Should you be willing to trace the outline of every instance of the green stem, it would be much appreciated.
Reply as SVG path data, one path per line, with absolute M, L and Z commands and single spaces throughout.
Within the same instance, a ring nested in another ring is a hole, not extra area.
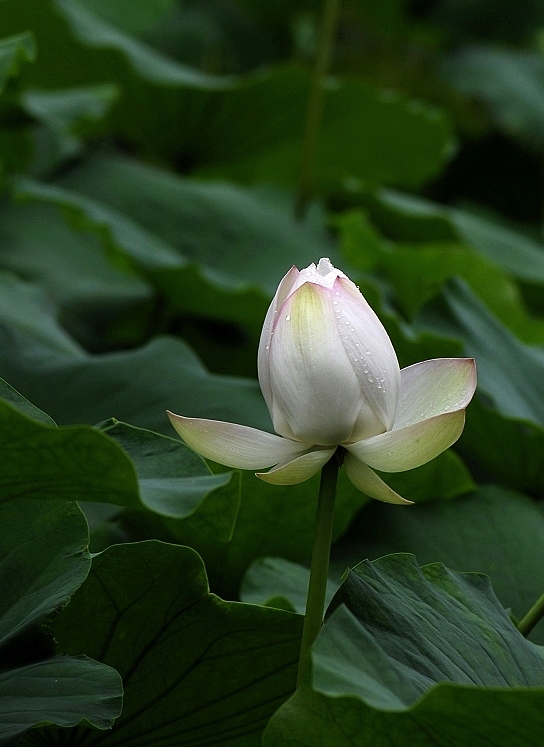
M 544 594 L 543 594 L 517 625 L 518 630 L 526 637 L 534 628 L 544 615 Z
M 295 211 L 296 218 L 302 218 L 307 203 L 311 194 L 312 171 L 316 153 L 323 103 L 323 93 L 324 81 L 329 69 L 340 6 L 340 0 L 324 0 L 323 13 L 320 30 L 320 37 L 311 82 L 302 147 Z
M 309 585 L 302 637 L 297 684 L 297 688 L 304 684 L 309 684 L 310 668 L 309 654 L 313 643 L 322 627 L 329 567 L 329 563 L 338 472 L 341 462 L 336 452 L 322 469 L 313 549 Z

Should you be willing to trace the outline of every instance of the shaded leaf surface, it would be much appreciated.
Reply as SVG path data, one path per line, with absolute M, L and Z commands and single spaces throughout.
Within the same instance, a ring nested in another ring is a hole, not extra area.
M 21 282 L 12 276 L 0 276 L 0 368 L 0 375 L 8 381 L 17 382 L 17 388 L 36 405 L 48 413 L 60 424 L 79 422 L 94 424 L 113 417 L 156 432 L 172 435 L 172 429 L 165 414 L 166 409 L 186 415 L 238 422 L 264 429 L 271 429 L 270 418 L 257 383 L 248 379 L 209 374 L 196 356 L 184 342 L 168 337 L 157 338 L 139 349 L 92 356 L 82 350 L 56 321 L 57 309 L 36 285 Z
M 309 579 L 309 568 L 280 558 L 267 557 L 256 561 L 251 565 L 244 577 L 240 592 L 241 601 L 256 604 L 266 604 L 273 607 L 279 607 L 280 603 L 285 607 L 304 614 L 306 603 Z M 327 584 L 326 605 L 331 600 L 337 588 L 337 584 L 330 579 Z
M 492 118 L 504 131 L 518 137 L 542 152 L 544 145 L 544 63 L 540 54 L 530 51 L 517 50 L 493 46 L 485 47 L 467 47 L 445 61 L 442 66 L 442 71 L 446 79 L 450 81 L 458 91 L 484 102 L 489 108 Z
M 473 494 L 446 502 L 437 502 L 413 507 L 401 514 L 375 502 L 367 506 L 351 529 L 347 539 L 333 551 L 333 564 L 339 574 L 365 557 L 374 559 L 387 554 L 401 551 L 414 553 L 422 564 L 439 561 L 456 570 L 482 572 L 490 577 L 496 594 L 505 608 L 509 608 L 519 620 L 538 599 L 544 586 L 544 573 L 541 569 L 540 559 L 544 550 L 544 521 L 539 507 L 525 496 L 496 486 L 481 487 Z M 544 643 L 544 631 L 540 625 L 532 634 L 532 640 Z
M 479 385 L 492 399 L 497 409 L 507 416 L 531 421 L 544 426 L 544 352 L 540 347 L 524 345 L 504 327 L 498 321 L 463 283 L 452 281 L 444 291 L 444 295 L 456 325 L 451 331 L 464 342 L 466 354 L 476 358 L 478 367 Z
M 109 729 L 121 711 L 122 697 L 122 682 L 117 672 L 101 663 L 82 657 L 57 656 L 14 670 L 0 673 L 0 737 L 6 740 L 22 733 L 31 727 L 46 722 L 63 727 L 72 727 L 84 720 L 100 729 Z
M 71 727 L 84 719 L 101 729 L 108 728 L 120 712 L 122 691 L 119 675 L 111 668 L 92 660 L 53 655 L 54 643 L 50 631 L 50 620 L 68 601 L 87 576 L 90 567 L 87 526 L 83 515 L 75 503 L 52 500 L 34 500 L 18 497 L 0 505 L 0 658 L 0 739 L 8 740 L 37 724 L 48 722 Z
M 9 38 L 5 38 L 0 41 L 0 92 L 2 91 L 8 78 L 12 75 L 17 74 L 19 68 L 23 62 L 33 62 L 36 54 L 36 46 L 32 35 L 24 32 Z
M 16 411 L 12 406 L 0 401 L 0 419 L 2 423 L 2 449 L 5 459 L 0 477 L 0 501 L 10 501 L 17 497 L 52 498 L 74 500 L 95 500 L 136 507 L 141 506 L 135 472 L 131 461 L 118 445 L 95 429 L 85 426 L 58 428 L 39 423 Z
M 123 713 L 110 733 L 93 737 L 93 743 L 108 745 L 126 744 L 144 739 L 147 746 L 168 745 L 181 740 L 187 745 L 258 745 L 261 731 L 268 717 L 293 689 L 302 619 L 289 613 L 237 603 L 224 602 L 208 592 L 204 568 L 198 555 L 191 549 L 151 541 L 113 547 L 96 557 L 88 580 L 59 619 L 55 632 L 62 650 L 69 652 L 82 649 L 119 670 L 124 680 L 125 700 Z M 78 729 L 71 737 L 73 744 L 85 743 L 89 734 Z M 29 735 L 27 744 L 41 743 Z M 48 743 L 61 744 L 52 736 Z
M 231 473 L 212 475 L 203 460 L 179 441 L 161 436 L 150 431 L 138 428 L 116 421 L 102 424 L 101 430 L 120 444 L 129 455 L 137 472 L 139 489 L 142 502 L 148 508 L 163 515 L 179 518 L 192 514 L 200 503 L 214 490 L 225 485 L 230 481 Z
M 361 564 L 351 571 L 332 603 L 334 609 L 316 643 L 313 655 L 313 691 L 301 691 L 272 717 L 264 745 L 365 745 L 374 736 L 378 745 L 432 744 L 461 746 L 468 737 L 472 745 L 482 745 L 535 744 L 544 719 L 536 710 L 544 703 L 543 649 L 525 640 L 517 631 L 494 595 L 487 578 L 478 574 L 458 574 L 437 563 L 420 568 L 412 556 L 400 554 Z M 492 721 L 480 716 L 496 702 Z

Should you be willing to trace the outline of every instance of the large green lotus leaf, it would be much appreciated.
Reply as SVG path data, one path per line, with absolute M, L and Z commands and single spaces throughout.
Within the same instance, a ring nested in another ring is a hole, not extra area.
M 203 417 L 241 423 L 269 430 L 271 426 L 268 411 L 256 382 L 248 379 L 210 374 L 185 344 L 173 338 L 161 337 L 136 350 L 94 356 L 53 358 L 50 349 L 40 347 L 30 338 L 10 333 L 0 326 L 0 337 L 5 352 L 0 358 L 0 373 L 7 381 L 16 381 L 22 393 L 47 412 L 60 424 L 77 422 L 94 423 L 113 417 L 156 432 L 173 435 L 173 431 L 165 413 L 167 409 L 192 417 Z
M 103 424 L 102 431 L 86 426 L 67 426 L 59 428 L 29 418 L 34 416 L 33 406 L 5 385 L 0 390 L 0 394 L 6 389 L 10 404 L 0 399 L 1 447 L 6 459 L 0 478 L 0 501 L 8 501 L 19 495 L 43 499 L 58 498 L 115 504 L 130 509 L 142 510 L 146 508 L 160 515 L 179 518 L 192 514 L 211 492 L 228 484 L 233 473 L 212 474 L 202 459 L 177 440 L 118 422 Z M 231 511 L 226 513 L 234 523 L 238 504 L 233 501 Z M 18 413 L 12 405 L 23 410 Z
M 138 487 L 134 467 L 125 452 L 108 436 L 89 426 L 66 426 L 60 429 L 34 420 L 0 399 L 1 447 L 4 456 L 2 469 L 0 473 L 0 501 L 10 501 L 17 497 L 31 497 L 39 499 L 61 498 L 71 500 L 104 501 L 135 508 L 142 508 L 138 493 Z
M 51 618 L 68 603 L 73 594 L 86 578 L 90 566 L 87 525 L 83 515 L 75 503 L 55 500 L 35 500 L 18 496 L 15 490 L 10 501 L 0 504 L 0 658 L 3 662 L 0 677 L 0 741 L 9 740 L 32 726 L 46 722 L 72 727 L 84 719 L 100 728 L 108 728 L 120 712 L 122 690 L 119 675 L 109 667 L 87 659 L 53 655 L 54 647 L 49 627 Z M 34 491 L 30 473 L 27 477 L 28 495 Z M 26 474 L 24 464 L 18 467 Z
M 451 154 L 453 144 L 451 126 L 445 115 L 435 108 L 390 92 L 385 93 L 362 81 L 333 79 L 325 85 L 322 120 L 317 145 L 314 177 L 316 185 L 329 189 L 359 186 L 363 182 L 414 186 L 427 180 L 439 171 Z M 204 152 L 202 173 L 224 176 L 244 181 L 268 180 L 287 185 L 296 185 L 299 168 L 303 127 L 309 93 L 309 77 L 302 69 L 286 67 L 254 76 L 235 88 L 215 95 L 215 115 L 204 123 L 195 143 L 196 148 Z M 256 119 L 261 125 L 255 128 Z
M 1 520 L 0 525 L 1 554 L 2 558 L 0 567 L 2 595 L 0 602 L 2 611 L 0 618 L 0 645 L 3 649 L 26 630 L 35 627 L 58 607 L 66 605 L 70 597 L 86 577 L 90 566 L 90 558 L 87 547 L 88 535 L 85 518 L 74 502 L 49 500 L 37 501 L 18 496 L 15 488 L 12 494 L 12 500 L 0 503 Z M 29 473 L 28 480 L 29 494 L 32 490 L 32 478 Z M 12 651 L 13 656 L 23 654 Z
M 488 106 L 493 120 L 505 133 L 519 138 L 542 153 L 544 147 L 544 61 L 540 53 L 536 51 L 517 50 L 491 46 L 487 47 L 468 47 L 445 59 L 441 66 L 441 71 L 445 78 L 461 93 L 483 102 Z
M 16 383 L 19 391 L 41 409 L 48 412 L 58 424 L 103 422 L 111 417 L 172 436 L 173 430 L 165 414 L 166 408 L 181 414 L 242 423 L 267 430 L 271 429 L 270 418 L 257 383 L 248 379 L 210 374 L 185 343 L 169 337 L 158 338 L 138 349 L 101 355 L 91 355 L 82 350 L 56 321 L 56 308 L 37 286 L 0 274 L 0 377 Z
M 202 459 L 177 439 L 167 437 L 117 421 L 110 421 L 101 425 L 100 429 L 117 442 L 131 458 L 137 473 L 139 490 L 142 502 L 145 506 L 162 515 L 179 518 L 192 514 L 211 492 L 230 483 L 232 473 L 212 474 Z
M 438 294 L 445 281 L 454 276 L 462 277 L 480 299 L 484 302 L 500 321 L 525 342 L 542 344 L 544 340 L 544 321 L 532 317 L 528 312 L 518 286 L 506 272 L 469 248 L 458 244 L 436 243 L 415 245 L 397 245 L 383 260 L 399 300 L 408 314 L 413 317 L 422 305 Z
M 410 745 L 460 747 L 468 745 L 505 747 L 538 744 L 544 722 L 544 686 L 543 649 L 522 638 L 495 596 L 487 577 L 479 574 L 459 574 L 438 563 L 420 568 L 412 555 L 400 554 L 361 564 L 350 572 L 332 603 L 334 609 L 318 639 L 313 654 L 312 691 L 305 687 L 272 718 L 263 743 L 268 747 L 289 744 L 312 747 L 316 745 L 402 747 Z
M 96 232 L 110 251 L 128 261 L 156 283 L 175 309 L 205 317 L 238 322 L 257 336 L 269 302 L 281 278 L 294 263 L 301 268 L 327 255 L 335 264 L 338 256 L 324 229 L 322 216 L 315 216 L 301 223 L 294 220 L 289 197 L 281 193 L 245 189 L 222 183 L 201 183 L 181 178 L 162 170 L 119 156 L 95 156 L 69 171 L 54 186 L 23 180 L 17 183 L 18 196 L 52 203 L 67 212 L 78 228 Z
M 365 210 L 352 209 L 335 218 L 335 225 L 339 228 L 340 250 L 350 265 L 364 272 L 376 268 L 384 270 L 394 289 L 397 300 L 408 317 L 412 318 L 425 303 L 437 295 L 447 279 L 456 276 L 462 277 L 465 281 L 502 322 L 526 342 L 537 343 L 544 341 L 544 322 L 529 315 L 519 287 L 506 271 L 466 244 L 449 240 L 421 241 L 417 243 L 393 242 L 380 234 Z
M 296 221 L 292 213 L 291 194 L 279 190 L 237 187 L 223 182 L 201 182 L 182 178 L 166 171 L 119 155 L 94 156 L 65 173 L 56 184 L 109 206 L 166 243 L 177 260 L 198 262 L 211 270 L 225 283 L 229 280 L 254 284 L 272 296 L 279 281 L 292 264 L 302 267 L 319 258 L 322 252 L 333 252 L 332 262 L 338 257 L 325 229 L 325 216 L 313 213 L 303 221 Z M 122 248 L 147 269 L 166 267 L 142 247 L 139 257 L 134 254 L 138 249 L 127 246 Z
M 8 337 L 12 329 L 14 334 L 20 334 L 31 337 L 35 346 L 48 351 L 50 357 L 54 354 L 59 360 L 70 359 L 81 359 L 85 357 L 82 349 L 56 321 L 57 310 L 53 302 L 38 285 L 24 281 L 7 272 L 0 272 L 0 325 Z M 8 360 L 15 355 L 15 341 L 10 345 L 6 336 L 3 346 L 4 355 Z
M 464 210 L 443 206 L 420 197 L 383 189 L 367 198 L 371 216 L 386 236 L 403 242 L 418 241 L 460 241 L 470 246 L 518 280 L 540 285 L 544 283 L 544 255 L 542 244 L 526 235 L 523 231 L 517 231 L 488 216 L 483 217 Z
M 451 281 L 443 291 L 450 318 L 441 320 L 431 313 L 422 315 L 423 326 L 437 329 L 435 323 L 445 331 L 463 341 L 465 354 L 474 357 L 477 362 L 479 387 L 491 400 L 498 411 L 508 417 L 527 420 L 544 426 L 544 351 L 539 347 L 524 344 L 499 322 L 462 281 Z
M 34 152 L 29 170 L 35 175 L 48 175 L 55 172 L 63 163 L 80 155 L 83 149 L 84 142 L 100 132 L 103 122 L 118 94 L 116 85 L 106 83 L 52 91 L 26 90 L 20 97 L 20 104 L 26 113 L 36 120 L 41 126 L 33 128 Z
M 117 672 L 112 668 L 88 658 L 82 657 L 55 656 L 38 662 L 0 673 L 0 744 L 10 744 L 9 740 L 20 735 L 31 727 L 47 723 L 63 727 L 72 727 L 82 722 L 86 722 L 99 729 L 108 730 L 121 711 L 122 699 L 122 682 Z
M 12 76 L 18 73 L 23 62 L 34 62 L 36 54 L 36 47 L 34 39 L 31 33 L 25 32 L 13 36 L 9 38 L 4 38 L 0 40 L 0 93 L 4 88 L 7 80 Z
M 123 64 L 127 64 L 142 78 L 159 85 L 172 87 L 221 88 L 228 85 L 228 79 L 203 73 L 199 70 L 185 66 L 163 55 L 140 41 L 130 34 L 126 34 L 120 29 L 75 0 L 54 0 L 53 5 L 68 23 L 71 32 L 80 44 L 86 46 L 91 50 L 112 50 L 117 69 L 121 73 Z
M 260 744 L 260 734 L 269 717 L 293 690 L 295 678 L 302 618 L 290 613 L 241 603 L 225 602 L 209 593 L 203 563 L 191 548 L 151 541 L 115 546 L 96 556 L 88 579 L 56 624 L 55 633 L 61 649 L 68 653 L 82 650 L 89 656 L 96 657 L 118 670 L 123 678 L 125 692 L 123 714 L 108 734 L 92 735 L 93 744 L 126 745 L 140 740 L 149 747 L 177 744 L 256 746 Z M 88 731 L 70 732 L 70 739 L 75 745 L 90 738 Z M 43 744 L 41 732 L 37 731 L 26 736 L 24 745 Z M 65 737 L 60 732 L 47 735 L 47 744 L 62 744 Z
M 39 70 L 33 71 L 33 82 L 44 87 L 62 87 L 109 81 L 119 84 L 123 93 L 113 114 L 113 124 L 141 148 L 160 156 L 187 158 L 220 174 L 247 180 L 275 181 L 292 186 L 296 182 L 310 77 L 303 69 L 289 68 L 266 71 L 241 80 L 226 80 L 179 64 L 128 35 L 73 0 L 28 0 L 24 7 L 12 0 L 5 0 L 4 10 L 10 22 L 6 28 L 14 33 L 31 28 L 36 35 L 41 54 Z M 319 183 L 336 187 L 351 178 L 416 186 L 435 175 L 451 154 L 452 132 L 446 117 L 435 108 L 395 95 L 385 94 L 358 80 L 333 81 L 326 90 L 323 123 L 316 164 Z
M 458 447 L 479 478 L 502 484 L 539 497 L 544 497 L 544 427 L 520 418 L 507 417 L 477 399 L 472 402 L 468 411 L 464 431 Z
M 135 4 L 130 0 L 79 0 L 80 5 L 128 33 L 138 35 L 154 27 L 175 5 L 175 0 L 148 0 L 142 4 Z
M 336 253 L 324 229 L 322 216 L 315 214 L 301 224 L 293 219 L 289 195 L 275 191 L 241 189 L 227 184 L 206 184 L 182 179 L 166 172 L 122 157 L 95 157 L 70 172 L 61 182 L 71 189 L 26 181 L 18 183 L 18 195 L 51 202 L 67 213 L 78 228 L 96 232 L 112 255 L 152 281 L 167 299 L 169 312 L 182 312 L 185 319 L 216 320 L 222 324 L 233 322 L 242 327 L 247 339 L 244 353 L 222 336 L 221 343 L 199 336 L 193 339 L 201 351 L 223 369 L 235 370 L 234 352 L 243 357 L 244 371 L 254 374 L 257 343 L 267 307 L 280 279 L 293 264 L 303 267 L 325 255 L 336 263 Z
M 2 243 L 0 266 L 25 278 L 31 278 L 50 294 L 61 307 L 81 317 L 105 318 L 128 307 L 149 300 L 151 293 L 149 285 L 127 267 L 118 267 L 109 260 L 99 238 L 90 233 L 71 229 L 57 209 L 46 204 L 16 204 L 5 201 L 0 208 L 0 232 Z M 7 290 L 4 285 L 2 296 L 8 293 L 17 294 L 23 287 Z
M 184 138 L 182 134 L 190 119 L 184 115 L 185 97 L 189 91 L 195 93 L 198 102 L 201 93 L 206 100 L 209 89 L 220 89 L 232 84 L 230 80 L 202 72 L 198 69 L 183 65 L 153 49 L 90 11 L 75 0 L 29 0 L 23 4 L 15 0 L 5 0 L 3 7 L 4 33 L 20 34 L 31 29 L 40 52 L 40 63 L 27 72 L 26 79 L 32 88 L 54 90 L 98 84 L 112 83 L 119 87 L 120 96 L 109 117 L 110 127 L 125 140 L 139 143 L 141 149 L 163 156 L 177 151 Z
M 151 89 L 144 84 L 151 83 L 160 86 L 176 88 L 185 87 L 220 87 L 226 85 L 226 80 L 182 65 L 156 51 L 89 10 L 75 0 L 68 2 L 64 0 L 29 0 L 22 6 L 14 0 L 5 0 L 5 29 L 15 33 L 21 29 L 30 29 L 36 38 L 40 54 L 40 64 L 32 72 L 32 79 L 43 88 L 61 88 L 67 85 L 78 85 L 82 83 L 123 80 L 131 90 L 129 96 L 134 95 L 136 86 L 140 84 L 143 95 Z M 71 55 L 77 55 L 78 64 L 69 64 Z M 49 48 L 53 40 L 57 41 L 55 49 Z
M 364 558 L 376 558 L 394 552 L 410 552 L 416 555 L 420 563 L 439 561 L 456 570 L 481 572 L 490 576 L 495 591 L 502 604 L 519 619 L 532 607 L 544 589 L 544 571 L 540 559 L 544 550 L 544 519 L 537 505 L 522 494 L 495 486 L 486 486 L 478 489 L 475 493 L 445 502 L 428 503 L 401 510 L 375 502 L 365 507 L 352 526 L 347 536 L 334 548 L 332 565 L 338 575 Z M 544 626 L 539 624 L 532 635 L 533 640 L 544 643 Z

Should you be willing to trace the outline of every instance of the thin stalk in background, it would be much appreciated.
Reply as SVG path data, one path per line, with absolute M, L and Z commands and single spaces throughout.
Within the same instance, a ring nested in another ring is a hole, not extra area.
M 313 550 L 312 555 L 310 577 L 300 654 L 297 684 L 297 688 L 304 684 L 309 684 L 310 670 L 309 654 L 312 645 L 322 627 L 329 567 L 330 551 L 331 546 L 337 479 L 342 459 L 342 453 L 338 450 L 322 469 Z
M 544 593 L 516 626 L 523 636 L 527 637 L 528 635 L 544 616 Z
M 312 191 L 312 177 L 316 151 L 322 115 L 324 82 L 329 70 L 337 25 L 341 0 L 324 0 L 323 12 L 318 47 L 312 76 L 302 145 L 301 158 L 295 207 L 295 215 L 299 220 L 303 217 L 306 206 Z

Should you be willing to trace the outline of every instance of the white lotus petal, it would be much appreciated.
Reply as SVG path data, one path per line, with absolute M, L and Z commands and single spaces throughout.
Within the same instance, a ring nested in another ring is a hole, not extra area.
M 188 418 L 167 412 L 170 422 L 189 447 L 204 457 L 229 467 L 252 470 L 262 469 L 293 458 L 312 446 L 289 440 L 273 434 L 242 425 L 206 419 Z
M 427 360 L 402 369 L 401 378 L 400 394 L 396 417 L 393 429 L 397 429 L 438 415 L 445 412 L 451 412 L 465 408 L 473 396 L 476 386 L 476 370 L 474 358 L 448 358 Z
M 273 298 L 268 310 L 264 321 L 259 343 L 257 363 L 259 383 L 266 403 L 270 412 L 272 412 L 272 392 L 270 386 L 269 367 L 268 363 L 270 344 L 274 330 L 274 324 L 279 310 L 287 298 L 293 287 L 299 275 L 298 270 L 294 265 L 286 274 L 280 283 Z
M 412 469 L 428 462 L 454 443 L 462 433 L 465 417 L 464 409 L 441 415 L 369 438 L 346 446 L 349 451 L 369 466 L 385 472 L 397 472 Z
M 290 295 L 279 314 L 271 344 L 269 361 L 270 383 L 274 396 L 273 420 L 275 430 L 283 435 L 282 424 L 274 415 L 276 409 L 281 412 L 292 434 L 302 441 L 326 446 L 339 444 L 350 438 L 362 401 L 360 387 L 337 331 L 336 321 L 330 289 L 313 283 L 307 282 Z
M 403 498 L 391 488 L 369 467 L 352 454 L 349 453 L 345 455 L 344 464 L 346 471 L 348 477 L 354 486 L 370 497 L 385 502 L 406 505 L 413 502 Z
M 257 477 L 266 482 L 277 485 L 288 485 L 297 484 L 305 481 L 318 472 L 329 460 L 335 452 L 335 448 L 327 449 L 316 450 L 295 458 L 292 460 L 277 466 L 265 473 L 256 473 Z
M 347 442 L 352 442 L 357 441 L 383 433 L 386 429 L 383 423 L 378 417 L 367 399 L 363 398 L 362 404 L 357 415 L 353 429 Z
M 335 283 L 333 293 L 338 331 L 347 355 L 358 379 L 360 387 L 375 414 L 388 430 L 393 426 L 399 393 L 400 381 L 400 371 L 395 351 L 387 333 L 380 320 L 354 284 L 348 278 L 338 278 Z M 364 436 L 354 433 L 351 440 L 357 440 Z

